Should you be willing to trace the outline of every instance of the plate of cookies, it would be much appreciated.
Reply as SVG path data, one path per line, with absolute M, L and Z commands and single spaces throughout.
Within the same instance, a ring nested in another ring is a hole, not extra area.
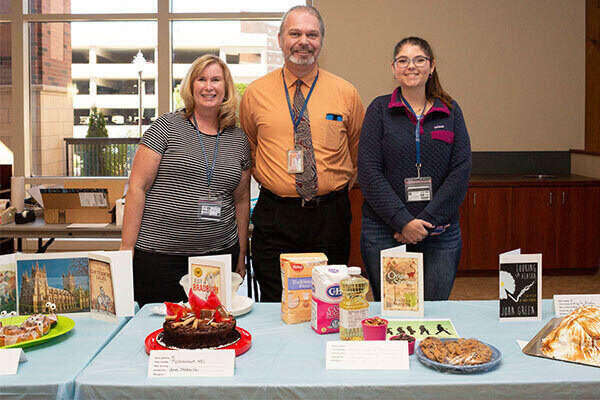
M 457 373 L 470 373 L 487 372 L 497 367 L 501 360 L 501 352 L 493 346 L 482 342 L 476 339 L 441 339 L 429 337 L 421 341 L 415 352 L 417 357 L 421 363 L 428 367 L 436 370 L 440 372 Z

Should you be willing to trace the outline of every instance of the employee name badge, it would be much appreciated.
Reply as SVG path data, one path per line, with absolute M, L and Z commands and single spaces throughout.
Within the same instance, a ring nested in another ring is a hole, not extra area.
M 293 149 L 287 151 L 287 173 L 303 173 L 303 149 Z
M 431 177 L 420 177 L 418 178 L 407 178 L 404 180 L 405 186 L 406 198 L 407 202 L 424 201 L 430 201 L 432 197 L 432 181 Z
M 199 200 L 198 219 L 202 221 L 220 221 L 221 216 L 222 204 L 222 199 L 218 197 L 203 197 L 201 196 Z

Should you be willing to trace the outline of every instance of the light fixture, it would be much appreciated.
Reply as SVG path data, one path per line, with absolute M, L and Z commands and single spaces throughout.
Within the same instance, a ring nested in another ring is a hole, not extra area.
M 138 119 L 139 133 L 139 137 L 142 137 L 142 131 L 143 109 L 142 97 L 143 93 L 142 86 L 143 84 L 142 79 L 142 75 L 144 68 L 146 64 L 146 61 L 140 48 L 138 52 L 132 61 L 138 74 L 138 86 L 139 102 Z

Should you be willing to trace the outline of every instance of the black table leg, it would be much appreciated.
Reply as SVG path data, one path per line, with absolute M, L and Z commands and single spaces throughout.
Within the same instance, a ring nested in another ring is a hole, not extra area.
M 42 239 L 43 238 L 38 238 L 38 248 L 37 253 L 45 253 L 48 247 L 52 244 L 55 239 L 56 238 L 49 238 L 47 242 L 44 245 Z

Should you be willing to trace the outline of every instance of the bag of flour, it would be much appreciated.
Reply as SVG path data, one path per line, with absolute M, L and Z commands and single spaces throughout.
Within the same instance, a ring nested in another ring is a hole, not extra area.
M 312 285 L 311 326 L 318 334 L 332 333 L 339 332 L 339 306 L 342 296 L 340 288 L 340 281 L 348 276 L 346 265 L 327 265 L 314 267 L 312 271 Z
M 281 313 L 283 321 L 289 324 L 308 322 L 311 318 L 311 314 L 310 310 L 311 302 L 310 298 L 312 283 L 311 273 L 313 268 L 320 265 L 322 266 L 327 264 L 327 257 L 322 253 L 299 253 L 295 254 L 281 254 L 280 258 L 282 285 L 282 292 Z

